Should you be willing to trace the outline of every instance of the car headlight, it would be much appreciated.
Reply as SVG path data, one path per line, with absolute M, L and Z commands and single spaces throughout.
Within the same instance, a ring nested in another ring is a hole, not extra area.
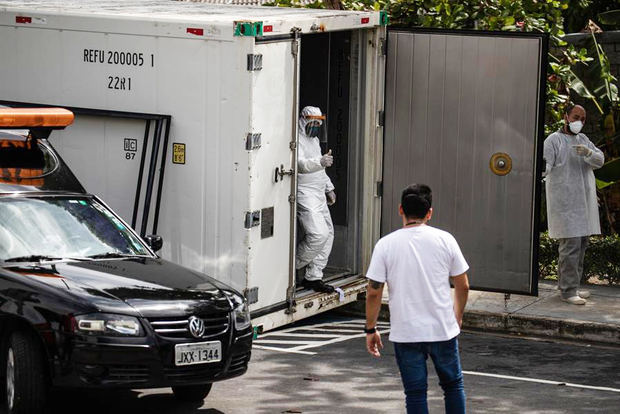
M 144 336 L 144 332 L 140 323 L 137 318 L 131 316 L 95 313 L 75 316 L 74 331 L 79 334 L 98 336 Z
M 237 305 L 233 311 L 234 324 L 236 330 L 241 331 L 247 329 L 251 326 L 251 321 L 249 309 L 247 304 L 244 300 L 241 304 Z

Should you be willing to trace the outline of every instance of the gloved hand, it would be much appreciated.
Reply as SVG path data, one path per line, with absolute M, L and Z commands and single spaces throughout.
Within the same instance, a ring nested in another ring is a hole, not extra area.
M 326 167 L 331 167 L 333 163 L 333 157 L 331 154 L 331 148 L 326 155 L 325 153 L 321 158 L 320 161 L 321 166 Z
M 336 195 L 334 191 L 333 190 L 326 193 L 327 201 L 327 205 L 330 206 L 335 204 L 336 202 Z
M 575 149 L 577 155 L 585 157 L 587 157 L 591 155 L 593 151 L 586 146 L 584 145 L 576 145 L 572 147 Z

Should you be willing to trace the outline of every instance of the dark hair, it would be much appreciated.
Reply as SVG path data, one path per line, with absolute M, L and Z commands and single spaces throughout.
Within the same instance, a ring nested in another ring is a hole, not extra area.
M 405 216 L 409 218 L 424 218 L 428 212 L 432 205 L 432 192 L 429 186 L 422 184 L 412 184 L 404 189 L 401 196 L 401 203 Z

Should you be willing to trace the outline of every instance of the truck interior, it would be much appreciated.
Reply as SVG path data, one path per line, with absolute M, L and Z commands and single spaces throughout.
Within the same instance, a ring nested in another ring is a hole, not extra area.
M 330 209 L 335 231 L 334 243 L 327 267 L 324 271 L 324 281 L 329 282 L 336 282 L 340 279 L 348 279 L 360 274 L 361 270 L 360 246 L 361 242 L 361 181 L 363 164 L 362 157 L 363 93 L 364 76 L 363 67 L 358 63 L 363 60 L 363 32 L 358 30 L 302 35 L 300 50 L 300 110 L 307 105 L 319 107 L 326 116 L 321 141 L 322 152 L 326 153 L 331 148 L 334 159 L 334 165 L 326 170 L 335 187 L 337 201 Z M 303 232 L 298 230 L 298 237 L 303 237 Z M 298 283 L 303 279 L 303 275 L 298 275 Z M 302 285 L 298 290 L 304 290 Z

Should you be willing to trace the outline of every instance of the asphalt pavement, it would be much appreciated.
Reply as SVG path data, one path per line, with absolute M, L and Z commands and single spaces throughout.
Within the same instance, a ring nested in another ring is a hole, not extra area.
M 239 413 L 404 413 L 404 398 L 391 344 L 386 340 L 382 358 L 375 359 L 366 353 L 364 335 L 358 332 L 362 322 L 359 318 L 326 314 L 307 320 L 300 324 L 263 335 L 256 343 L 248 373 L 239 378 L 215 384 L 205 403 L 192 405 L 177 403 L 169 389 L 118 391 L 56 391 L 51 408 L 54 413 L 122 414 L 149 413 L 174 414 Z M 465 331 L 460 337 L 462 363 L 465 373 L 468 413 L 620 413 L 620 348 L 577 344 Z M 429 406 L 431 413 L 443 413 L 443 397 L 432 368 L 429 377 Z

